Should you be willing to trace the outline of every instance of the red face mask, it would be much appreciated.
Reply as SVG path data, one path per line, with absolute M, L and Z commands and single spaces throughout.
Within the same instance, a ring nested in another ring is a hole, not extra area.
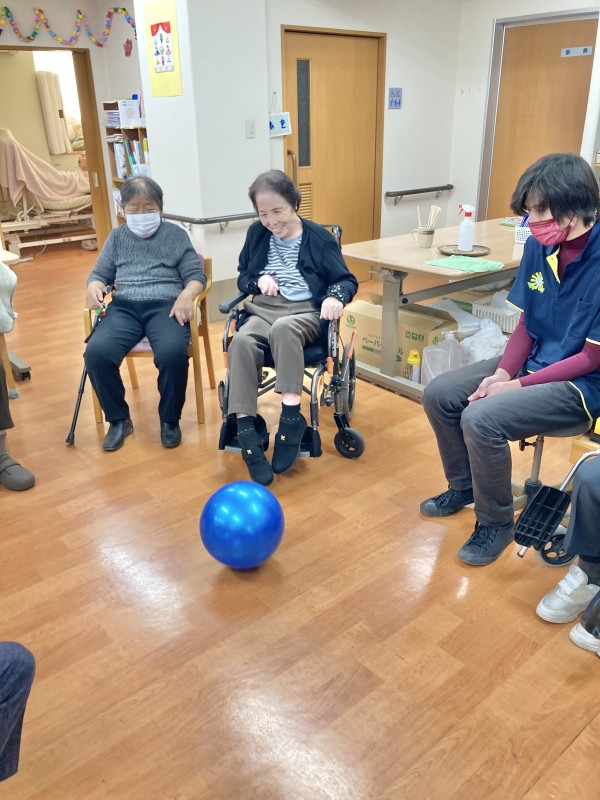
M 528 224 L 534 238 L 543 245 L 548 246 L 559 244 L 565 241 L 573 226 L 569 225 L 564 228 L 560 228 L 557 222 L 553 218 L 548 220 L 533 222 L 529 221 Z

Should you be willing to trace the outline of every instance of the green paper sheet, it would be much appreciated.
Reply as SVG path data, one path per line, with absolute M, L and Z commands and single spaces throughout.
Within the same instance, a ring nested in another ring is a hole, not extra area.
M 476 257 L 453 255 L 452 256 L 431 260 L 424 262 L 428 265 L 443 267 L 463 271 L 469 273 L 475 273 L 492 271 L 496 271 L 500 269 L 505 265 L 502 262 L 492 261 Z

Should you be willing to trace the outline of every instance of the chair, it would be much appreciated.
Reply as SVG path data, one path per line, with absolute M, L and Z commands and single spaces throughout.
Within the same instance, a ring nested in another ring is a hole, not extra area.
M 523 485 L 512 481 L 513 503 L 514 510 L 523 510 L 515 524 L 515 541 L 522 546 L 518 553 L 519 557 L 523 557 L 528 547 L 533 546 L 539 559 L 546 565 L 556 567 L 565 566 L 573 560 L 574 556 L 566 554 L 563 547 L 569 514 L 567 510 L 570 498 L 565 492 L 575 472 L 575 467 L 560 486 L 544 486 L 539 478 L 545 437 L 562 438 L 573 437 L 589 432 L 593 423 L 588 420 L 569 427 L 540 434 L 531 442 L 524 439 L 519 441 L 519 449 L 523 452 L 528 445 L 534 448 L 531 472 Z
M 322 323 L 322 337 L 304 348 L 305 375 L 310 381 L 310 389 L 303 385 L 303 391 L 310 396 L 310 424 L 306 429 L 302 442 L 300 456 L 317 458 L 322 455 L 319 427 L 319 406 L 333 406 L 337 431 L 334 438 L 334 445 L 342 456 L 352 459 L 360 457 L 365 449 L 365 441 L 361 434 L 350 426 L 356 391 L 356 360 L 354 350 L 355 332 L 346 345 L 341 341 L 339 319 L 334 321 Z M 237 427 L 235 416 L 228 413 L 229 393 L 229 370 L 224 381 L 220 381 L 218 391 L 223 420 L 219 440 L 219 450 L 241 452 L 237 441 Z M 225 363 L 227 368 L 227 353 L 242 311 L 239 305 L 247 295 L 242 292 L 219 306 L 221 313 L 228 314 L 223 335 L 223 347 Z M 269 351 L 265 358 L 265 366 L 260 377 L 258 392 L 259 397 L 273 389 L 275 384 L 274 362 Z M 268 447 L 268 433 L 264 421 L 258 414 L 257 418 L 266 451 Z M 340 245 L 342 229 L 338 226 L 322 226 L 329 228 Z
M 204 342 L 204 347 L 211 390 L 217 388 L 210 344 L 208 317 L 207 297 L 212 285 L 212 262 L 211 258 L 204 258 L 204 267 L 207 283 L 203 291 L 195 298 L 193 306 L 193 320 L 190 324 L 191 337 L 188 353 L 192 360 L 193 367 L 198 424 L 204 424 L 205 418 L 202 384 L 202 369 L 200 357 L 200 337 Z M 152 357 L 153 353 L 147 340 L 144 339 L 133 348 L 125 358 L 133 389 L 139 389 L 139 384 L 134 359 Z M 96 394 L 92 388 L 92 395 L 96 422 L 99 424 L 103 422 L 102 410 Z M 91 334 L 93 313 L 88 309 L 84 309 L 84 324 L 86 337 Z
M 19 391 L 16 386 L 6 343 L 4 334 L 0 333 L 0 358 L 4 367 L 9 398 L 14 399 L 19 398 Z

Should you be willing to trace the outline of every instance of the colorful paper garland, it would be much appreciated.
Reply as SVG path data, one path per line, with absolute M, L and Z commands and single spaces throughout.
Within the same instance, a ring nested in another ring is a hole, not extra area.
M 87 18 L 82 11 L 78 9 L 76 20 L 70 38 L 65 38 L 58 35 L 52 30 L 43 10 L 38 8 L 34 8 L 35 23 L 34 28 L 29 36 L 22 33 L 14 18 L 13 14 L 7 6 L 0 7 L 0 36 L 4 31 L 7 19 L 18 39 L 26 43 L 34 41 L 41 29 L 42 24 L 47 29 L 50 35 L 56 42 L 65 46 L 74 46 L 78 41 L 82 26 L 92 43 L 102 48 L 109 38 L 114 14 L 121 14 L 132 28 L 136 37 L 135 21 L 125 8 L 115 7 L 109 8 L 106 17 L 103 32 L 99 39 L 93 35 Z

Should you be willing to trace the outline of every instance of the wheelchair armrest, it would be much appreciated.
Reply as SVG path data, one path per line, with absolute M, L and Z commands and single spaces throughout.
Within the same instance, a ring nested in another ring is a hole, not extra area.
M 248 296 L 248 294 L 240 291 L 237 295 L 227 300 L 219 305 L 219 311 L 224 314 L 230 313 L 232 309 Z

